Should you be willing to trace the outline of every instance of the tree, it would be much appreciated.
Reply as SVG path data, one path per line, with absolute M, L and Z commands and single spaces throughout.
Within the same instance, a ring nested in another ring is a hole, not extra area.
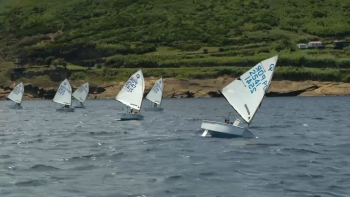
M 63 59 L 61 64 L 66 70 L 67 68 L 68 63 L 65 61 Z
M 36 60 L 36 64 L 39 65 L 43 65 L 45 62 L 43 58 L 39 58 Z
M 45 59 L 45 65 L 49 67 L 51 65 L 52 61 L 56 60 L 55 59 L 55 57 L 54 56 L 50 56 L 46 58 Z
M 59 60 L 57 59 L 53 60 L 51 63 L 53 64 L 56 69 L 59 64 Z

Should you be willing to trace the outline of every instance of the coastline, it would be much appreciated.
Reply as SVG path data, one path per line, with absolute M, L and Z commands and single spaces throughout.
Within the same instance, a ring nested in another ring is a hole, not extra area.
M 266 95 L 268 97 L 291 96 L 350 96 L 350 83 L 334 82 L 304 81 L 290 81 L 284 80 L 282 81 L 272 81 L 271 85 Z M 217 90 L 221 89 L 229 83 L 233 81 L 236 78 L 226 77 L 220 77 L 216 79 L 186 79 L 164 78 L 164 89 L 163 98 L 200 98 L 221 97 Z M 90 90 L 88 99 L 112 99 L 116 96 L 124 84 L 124 82 L 115 82 L 97 86 L 90 86 Z M 25 94 L 23 100 L 29 100 L 52 99 L 56 91 L 57 87 L 42 88 L 29 84 L 25 84 Z M 0 87 L 0 98 L 4 100 L 11 91 L 15 84 L 14 84 L 9 87 Z M 153 77 L 145 79 L 146 88 L 145 93 L 146 95 L 158 78 Z M 74 90 L 78 87 L 72 85 Z

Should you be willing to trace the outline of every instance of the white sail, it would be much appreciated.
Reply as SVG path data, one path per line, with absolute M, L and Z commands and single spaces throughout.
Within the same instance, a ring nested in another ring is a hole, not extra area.
M 133 74 L 128 80 L 125 84 L 122 89 L 118 94 L 115 99 L 128 106 L 134 109 L 139 110 L 140 110 L 145 86 L 143 74 L 141 68 L 140 70 Z
M 146 99 L 148 99 L 150 101 L 159 105 L 161 104 L 162 97 L 163 91 L 163 81 L 161 77 L 154 85 L 152 89 L 150 91 L 146 97 Z
M 72 89 L 68 80 L 66 78 L 60 85 L 57 91 L 53 100 L 54 102 L 65 105 L 71 105 L 72 95 Z
M 249 125 L 258 109 L 266 92 L 270 85 L 274 70 L 278 57 L 279 56 L 275 56 L 259 63 L 235 80 L 225 87 L 222 91 L 222 93 L 235 110 L 236 110 L 248 125 Z
M 9 99 L 17 103 L 21 103 L 23 97 L 24 91 L 24 87 L 22 82 L 16 86 L 8 96 Z
M 89 85 L 90 84 L 86 83 L 82 85 L 81 85 L 72 95 L 74 98 L 81 102 L 84 102 L 86 99 L 89 92 Z

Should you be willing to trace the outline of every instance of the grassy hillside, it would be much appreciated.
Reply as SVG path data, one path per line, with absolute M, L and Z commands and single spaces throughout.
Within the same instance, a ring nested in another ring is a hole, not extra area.
M 279 66 L 326 68 L 350 68 L 350 47 L 340 50 L 332 50 L 332 43 L 334 39 L 350 40 L 350 1 L 346 0 L 194 0 L 64 0 L 57 1 L 36 0 L 0 0 L 0 57 L 11 60 L 18 55 L 32 58 L 30 64 L 44 64 L 47 57 L 61 58 L 79 65 L 87 65 L 97 63 L 101 63 L 108 67 L 118 68 L 123 67 L 128 68 L 143 67 L 156 68 L 185 67 L 252 66 L 258 61 L 276 54 L 280 54 Z M 296 43 L 310 40 L 320 40 L 327 45 L 326 49 L 302 50 L 297 49 Z

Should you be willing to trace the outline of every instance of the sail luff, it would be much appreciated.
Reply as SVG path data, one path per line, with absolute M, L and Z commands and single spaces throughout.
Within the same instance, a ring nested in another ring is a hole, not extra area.
M 256 111 L 253 115 L 250 122 L 248 123 L 248 127 L 250 123 L 251 123 L 255 116 L 257 112 L 260 107 L 263 100 L 266 94 L 266 93 L 268 90 L 271 84 L 272 78 L 275 70 L 274 69 L 276 63 L 278 58 L 278 54 L 276 60 L 276 61 L 274 65 L 272 70 L 270 79 L 268 83 L 268 87 L 266 89 L 264 93 L 264 96 L 262 97 L 258 107 L 256 110 Z M 260 62 L 261 64 L 263 63 L 261 62 Z M 268 68 L 271 69 L 271 68 L 272 67 Z
M 145 87 L 144 80 L 141 80 L 142 86 L 142 93 L 141 96 L 142 94 L 141 99 L 139 110 L 139 114 L 141 111 L 142 103 L 144 92 Z M 143 73 L 141 68 L 140 67 L 140 71 L 143 77 Z

